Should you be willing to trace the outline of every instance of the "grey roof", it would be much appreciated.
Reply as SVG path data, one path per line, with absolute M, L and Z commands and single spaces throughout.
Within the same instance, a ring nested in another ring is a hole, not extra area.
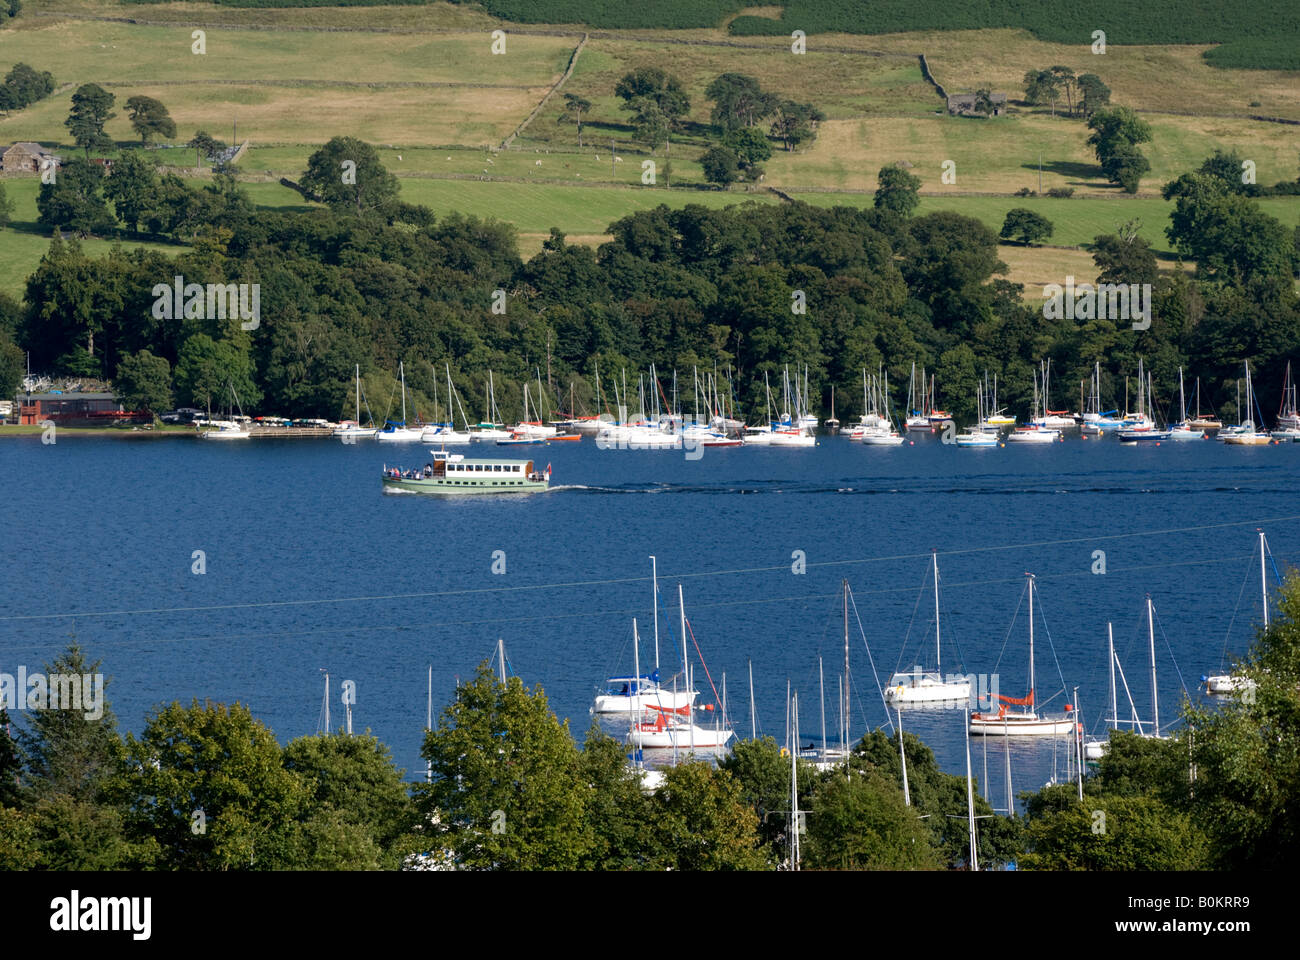
M 32 142 L 15 142 L 7 149 L 21 148 L 30 153 L 41 155 L 50 155 L 51 151 L 38 143 Z
M 948 96 L 949 103 L 967 103 L 974 104 L 977 94 L 973 93 L 965 93 L 963 94 L 952 94 Z M 1002 93 L 991 93 L 989 98 L 992 103 L 1005 103 L 1007 100 L 1007 95 Z

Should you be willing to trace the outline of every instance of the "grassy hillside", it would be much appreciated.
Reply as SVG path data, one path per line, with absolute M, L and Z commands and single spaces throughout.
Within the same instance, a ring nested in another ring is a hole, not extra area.
M 50 99 L 0 119 L 0 144 L 30 138 L 72 152 L 63 123 L 76 85 L 98 81 L 119 97 L 108 132 L 125 146 L 134 141 L 123 105 L 137 92 L 162 99 L 178 124 L 178 144 L 201 128 L 229 141 L 233 122 L 253 146 L 238 169 L 255 201 L 271 206 L 302 205 L 301 197 L 274 181 L 299 177 L 316 146 L 341 133 L 377 144 L 383 164 L 402 179 L 404 200 L 501 219 L 517 225 L 524 254 L 534 252 L 553 225 L 578 242 L 599 243 L 611 220 L 658 203 L 723 205 L 750 198 L 773 203 L 772 194 L 679 189 L 704 183 L 697 157 L 708 144 L 710 108 L 703 89 L 720 73 L 742 69 L 781 96 L 817 104 L 829 115 L 816 141 L 792 154 L 777 146 L 763 181 L 815 204 L 869 204 L 880 167 L 903 160 L 922 181 L 923 211 L 950 209 L 975 216 L 997 229 L 1010 206 L 1039 205 L 1057 225 L 1051 243 L 1075 246 L 1134 218 L 1157 250 L 1165 250 L 1168 207 L 1157 197 L 1160 185 L 1223 147 L 1255 161 L 1261 184 L 1296 178 L 1295 126 L 1251 120 L 1251 114 L 1300 119 L 1300 73 L 1215 69 L 1201 55 L 1208 46 L 1122 45 L 1113 34 L 1105 56 L 1092 55 L 1085 39 L 1063 44 L 1038 39 L 1023 29 L 954 30 L 973 6 L 958 1 L 951 18 L 927 31 L 921 10 L 902 33 L 811 35 L 805 56 L 791 55 L 787 33 L 735 41 L 723 31 L 740 4 L 594 4 L 589 2 L 473 5 L 451 4 L 279 8 L 175 2 L 143 5 L 109 0 L 29 0 L 28 14 L 0 34 L 0 70 L 19 60 L 53 71 L 61 86 Z M 1143 149 L 1153 166 L 1137 198 L 1121 197 L 1104 179 L 1086 142 L 1085 124 L 1015 102 L 1025 70 L 1054 64 L 1102 75 L 1118 102 L 1145 111 L 1155 136 Z M 603 17 L 643 17 L 635 33 L 590 37 L 564 90 L 593 101 L 579 149 L 576 126 L 562 120 L 563 98 L 554 96 L 508 152 L 494 150 L 560 78 L 578 41 L 574 35 L 532 35 L 508 24 L 507 55 L 491 55 L 492 13 L 558 22 L 596 10 Z M 612 87 L 621 75 L 642 65 L 666 65 L 686 86 L 693 108 L 669 150 L 651 155 L 636 143 Z M 34 181 L 10 181 L 10 193 L 19 200 L 18 229 L 5 234 L 0 287 L 16 290 L 46 245 L 35 229 Z M 918 63 L 922 50 L 938 80 L 956 91 L 986 86 L 1012 95 L 1011 113 L 989 121 L 947 117 Z M 1049 267 L 1060 275 L 1091 261 L 1077 250 L 1007 248 L 1014 278 L 1030 284 Z M 1076 197 L 1067 201 L 1011 198 L 1021 188 L 1039 189 L 1039 156 L 1043 189 L 1072 186 Z M 1300 220 L 1300 200 L 1273 200 L 1264 207 L 1290 225 Z M 193 168 L 193 152 L 177 147 L 155 155 L 175 167 Z M 192 55 L 190 32 L 196 21 L 207 29 L 207 55 Z M 672 31 L 674 11 L 709 22 L 689 31 Z M 658 186 L 641 185 L 642 163 L 652 158 L 658 168 Z M 820 23 L 845 14 L 844 4 L 827 3 Z M 956 183 L 941 183 L 942 164 L 956 164 Z M 131 24 L 88 19 L 125 16 L 156 22 Z M 744 10 L 780 18 L 782 6 Z M 884 16 L 871 29 L 899 26 Z M 876 4 L 883 16 L 902 7 Z M 786 4 L 785 20 L 804 6 Z

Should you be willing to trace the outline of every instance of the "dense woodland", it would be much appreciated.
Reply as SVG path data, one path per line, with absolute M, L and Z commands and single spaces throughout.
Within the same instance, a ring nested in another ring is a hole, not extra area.
M 602 407 L 625 369 L 631 384 L 654 362 L 668 393 L 673 369 L 690 410 L 692 369 L 730 377 L 738 413 L 752 422 L 764 416 L 763 376 L 807 366 L 815 404 L 826 412 L 833 385 L 840 417 L 860 412 L 862 370 L 885 364 L 899 409 L 913 361 L 937 376 L 938 402 L 961 420 L 973 419 L 976 384 L 986 371 L 998 377 L 1000 403 L 1028 414 L 1034 367 L 1044 358 L 1053 360 L 1053 405 L 1074 405 L 1095 361 L 1102 365 L 1102 404 L 1121 405 L 1141 357 L 1154 374 L 1159 404 L 1175 403 L 1178 367 L 1201 380 L 1203 404 L 1232 419 L 1242 362 L 1249 359 L 1263 410 L 1275 410 L 1287 361 L 1300 356 L 1296 236 L 1246 197 L 1234 155 L 1217 155 L 1165 187 L 1175 206 L 1168 233 L 1171 247 L 1198 264 L 1195 274 L 1158 272 L 1154 253 L 1129 227 L 1095 240 L 1093 255 L 1105 282 L 1153 283 L 1151 328 L 1113 320 L 1045 320 L 1040 302 L 1000 276 L 998 236 L 976 219 L 944 211 L 915 217 L 917 179 L 893 167 L 883 171 L 874 209 L 820 209 L 798 203 L 651 209 L 610 225 L 613 240 L 592 251 L 554 232 L 537 256 L 521 261 L 512 226 L 401 203 L 398 186 L 365 143 L 338 137 L 314 156 L 302 184 L 317 189 L 326 206 L 270 210 L 253 206 L 231 176 L 197 188 L 152 166 L 142 150 L 124 152 L 106 179 L 100 166 L 73 157 L 37 198 L 43 223 L 59 232 L 28 282 L 24 303 L 0 297 L 0 386 L 12 391 L 26 349 L 35 371 L 111 378 L 132 407 L 160 410 L 174 403 L 223 405 L 233 388 L 245 412 L 335 418 L 350 410 L 354 366 L 360 365 L 371 410 L 378 420 L 396 410 L 395 375 L 403 360 L 415 416 L 432 419 L 435 382 L 443 383 L 445 363 L 471 414 L 479 412 L 489 369 L 503 417 L 522 413 L 522 381 L 539 377 L 548 385 L 547 412 L 569 406 L 596 413 L 595 368 L 600 368 Z M 262 320 L 256 330 L 242 331 L 238 320 L 154 319 L 154 289 L 179 275 L 188 283 L 260 283 Z M 100 258 L 84 255 L 76 236 L 105 230 L 188 245 L 175 256 L 125 245 Z M 357 162 L 357 184 L 348 186 L 329 173 L 345 155 Z
M 669 770 L 660 789 L 647 793 L 627 761 L 625 745 L 592 728 L 581 747 L 551 711 L 540 684 L 529 689 L 517 676 L 502 684 L 484 663 L 426 734 L 420 755 L 428 765 L 410 784 L 375 737 L 334 732 L 296 739 L 283 746 L 243 705 L 161 704 L 146 717 L 141 733 L 121 735 L 111 708 L 94 720 L 77 710 L 34 709 L 11 718 L 0 709 L 0 869 L 79 870 L 146 869 L 535 869 L 764 870 L 789 865 L 791 763 L 772 738 L 742 741 L 717 766 L 687 761 Z M 1239 667 L 1256 685 L 1213 709 L 1183 704 L 1180 726 L 1168 740 L 1117 732 L 1079 800 L 1076 784 L 1060 784 L 1022 795 L 1024 815 L 997 816 L 974 787 L 980 865 L 987 870 L 1015 861 L 1020 869 L 1072 870 L 1282 869 L 1300 853 L 1294 806 L 1300 787 L 1300 582 L 1290 578 L 1279 596 L 1278 615 Z M 876 730 L 855 744 L 848 766 L 821 774 L 805 764 L 797 771 L 804 866 L 825 869 L 964 869 L 968 864 L 966 780 L 940 771 L 930 750 L 911 733 L 904 736 L 911 809 L 905 804 L 898 736 Z M 46 675 L 101 671 L 75 644 L 45 669 Z

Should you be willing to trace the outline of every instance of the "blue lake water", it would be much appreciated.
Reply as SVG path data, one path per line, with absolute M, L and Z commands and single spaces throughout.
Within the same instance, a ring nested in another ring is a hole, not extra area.
M 681 660 L 676 597 L 679 582 L 695 638 L 741 735 L 751 730 L 747 666 L 752 660 L 758 730 L 784 741 L 786 681 L 798 689 L 804 743 L 819 736 L 818 656 L 825 658 L 827 724 L 833 738 L 843 647 L 840 582 L 847 577 L 854 599 L 851 630 L 854 736 L 887 722 L 874 677 L 934 656 L 930 550 L 940 551 L 944 670 L 999 675 L 1001 692 L 1021 697 L 1027 685 L 1026 571 L 1037 576 L 1036 664 L 1039 704 L 1058 711 L 1075 685 L 1090 733 L 1107 707 L 1107 620 L 1140 716 L 1151 718 L 1145 594 L 1154 597 L 1161 726 L 1175 719 L 1184 686 L 1195 700 L 1201 675 L 1221 671 L 1224 649 L 1245 650 L 1260 612 L 1257 526 L 1263 526 L 1280 569 L 1300 557 L 1300 444 L 1235 449 L 1207 441 L 1134 447 L 1078 437 L 1051 446 L 960 449 L 925 438 L 899 448 L 870 448 L 831 436 L 813 450 L 715 449 L 692 461 L 678 451 L 601 451 L 590 441 L 481 451 L 553 464 L 553 490 L 541 495 L 444 498 L 381 492 L 382 464 L 423 465 L 426 447 L 293 440 L 202 443 L 189 439 L 62 437 L 52 446 L 27 437 L 0 443 L 0 485 L 9 500 L 0 555 L 7 575 L 0 599 L 0 671 L 38 670 L 75 635 L 111 677 L 109 695 L 123 730 L 140 731 L 147 711 L 172 700 L 242 701 L 284 741 L 316 731 L 326 667 L 332 676 L 333 721 L 341 723 L 340 683 L 355 682 L 354 727 L 383 739 L 410 780 L 424 775 L 419 753 L 431 663 L 435 713 L 503 638 L 511 671 L 542 688 L 579 738 L 586 732 L 593 695 L 606 676 L 632 670 L 631 619 L 639 619 L 643 669 L 654 662 L 649 555 L 657 555 L 661 594 L 660 655 L 666 677 Z M 904 726 L 927 741 L 949 772 L 964 772 L 963 713 L 943 710 L 904 713 Z M 1048 741 L 1016 741 L 1011 750 L 1014 789 L 1035 788 L 1064 766 L 1063 747 Z M 1002 743 L 987 744 L 988 786 L 997 805 L 1005 794 Z M 975 772 L 983 781 L 984 743 L 973 740 Z M 194 551 L 204 551 L 206 573 L 192 573 Z M 1106 574 L 1093 573 L 1096 550 L 1105 551 Z M 505 573 L 492 573 L 494 551 L 504 551 Z M 697 686 L 709 700 L 706 672 L 696 665 Z M 804 552 L 806 573 L 792 572 L 795 550 Z

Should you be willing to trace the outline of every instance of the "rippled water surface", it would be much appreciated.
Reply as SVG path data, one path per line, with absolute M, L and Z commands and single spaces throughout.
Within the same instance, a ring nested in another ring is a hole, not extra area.
M 542 495 L 447 498 L 382 493 L 378 474 L 384 463 L 424 464 L 426 448 L 300 440 L 201 443 L 188 438 L 61 438 L 53 446 L 25 437 L 0 444 L 0 480 L 9 500 L 1 554 L 8 574 L 0 605 L 0 670 L 38 669 L 76 635 L 111 675 L 110 697 L 123 729 L 138 730 L 157 703 L 194 698 L 244 702 L 284 741 L 316 730 L 325 667 L 334 679 L 333 719 L 342 717 L 338 682 L 356 681 L 355 727 L 378 734 L 414 780 L 431 663 L 435 713 L 503 638 L 511 670 L 545 689 L 553 707 L 582 736 L 594 692 L 605 676 L 632 669 L 631 619 L 639 619 L 643 668 L 654 662 L 649 555 L 657 556 L 661 592 L 660 657 L 666 676 L 681 659 L 677 586 L 708 671 L 695 667 L 699 690 L 726 680 L 728 707 L 741 734 L 751 731 L 747 667 L 752 660 L 758 730 L 784 740 L 786 681 L 799 690 L 804 741 L 819 737 L 818 656 L 825 657 L 827 725 L 832 732 L 843 654 L 841 579 L 852 589 L 851 656 L 854 734 L 887 723 L 874 676 L 934 655 L 930 550 L 939 550 L 944 668 L 999 675 L 1001 691 L 1021 696 L 1028 682 L 1025 572 L 1037 576 L 1036 657 L 1039 701 L 1059 710 L 1075 685 L 1090 730 L 1107 702 L 1106 625 L 1110 620 L 1137 711 L 1148 720 L 1151 702 L 1144 595 L 1153 596 L 1162 727 L 1175 719 L 1182 694 L 1248 644 L 1261 608 L 1256 526 L 1264 527 L 1280 570 L 1300 554 L 1300 444 L 1237 449 L 1206 441 L 1133 447 L 1092 439 L 1031 448 L 960 449 L 925 438 L 899 448 L 870 448 L 833 436 L 811 450 L 711 449 L 696 461 L 672 451 L 601 451 L 590 441 L 483 451 L 553 464 L 553 490 Z M 962 712 L 905 713 L 904 727 L 924 737 L 950 772 L 964 771 Z M 1053 744 L 1030 741 L 1012 746 L 1012 782 L 1016 789 L 1036 787 L 1053 774 Z M 987 747 L 988 785 L 999 804 L 1005 788 L 1002 746 Z M 976 743 L 973 763 L 983 781 L 984 745 Z M 494 551 L 504 551 L 505 573 L 492 573 Z M 201 549 L 207 573 L 190 572 Z

